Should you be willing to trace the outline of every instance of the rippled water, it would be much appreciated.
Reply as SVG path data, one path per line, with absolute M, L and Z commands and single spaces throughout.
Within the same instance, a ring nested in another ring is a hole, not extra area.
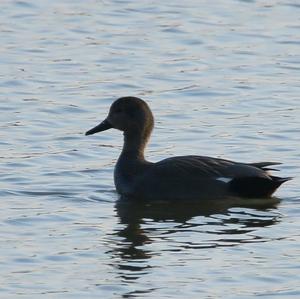
M 148 298 L 281 298 L 299 298 L 300 246 L 299 193 L 299 135 L 300 7 L 297 1 L 287 0 L 262 1 L 172 1 L 168 4 L 157 1 L 17 1 L 1 0 L 0 38 L 1 44 L 0 67 L 1 115 L 0 164 L 1 207 L 0 214 L 0 298 Z M 104 118 L 112 101 L 122 95 L 139 95 L 149 103 L 156 117 L 156 126 L 147 154 L 151 161 L 178 154 L 203 154 L 250 162 L 269 160 L 284 162 L 279 168 L 283 176 L 293 176 L 294 180 L 285 184 L 276 194 L 281 201 L 226 202 L 173 204 L 161 203 L 119 203 L 112 179 L 112 172 L 122 144 L 121 133 L 110 131 L 87 138 L 83 133 Z

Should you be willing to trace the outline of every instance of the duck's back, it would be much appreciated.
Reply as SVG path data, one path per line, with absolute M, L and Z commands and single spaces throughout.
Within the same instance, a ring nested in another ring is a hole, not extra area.
M 270 196 L 280 184 L 284 182 L 284 179 L 276 178 L 268 174 L 265 167 L 276 163 L 267 162 L 265 163 L 249 164 L 239 163 L 227 160 L 220 159 L 202 156 L 179 156 L 166 159 L 148 166 L 146 170 L 135 181 L 135 196 L 143 198 L 153 200 L 157 199 L 162 200 L 209 199 L 220 198 L 230 196 L 257 197 L 263 197 Z

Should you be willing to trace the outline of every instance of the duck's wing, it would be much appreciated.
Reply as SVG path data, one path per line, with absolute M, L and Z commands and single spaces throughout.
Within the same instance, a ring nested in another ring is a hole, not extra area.
M 165 159 L 159 162 L 154 164 L 157 171 L 168 175 L 172 174 L 177 176 L 186 175 L 193 175 L 199 178 L 222 178 L 233 179 L 239 177 L 244 177 L 255 176 L 259 177 L 270 178 L 266 171 L 271 169 L 264 168 L 267 166 L 274 165 L 278 163 L 266 162 L 250 164 L 240 163 L 228 160 L 203 156 L 190 156 L 179 156 Z
M 279 165 L 283 164 L 279 162 L 259 162 L 257 163 L 250 163 L 249 165 L 253 166 L 257 168 L 259 168 L 265 171 L 278 171 L 278 169 L 274 168 L 270 168 L 269 166 Z
M 282 178 L 271 176 L 268 172 L 268 167 L 279 163 L 271 162 L 264 162 L 251 164 L 239 163 L 233 161 L 203 156 L 177 156 L 179 157 L 168 158 L 153 164 L 143 179 L 141 186 L 145 186 L 149 190 L 155 189 L 159 193 L 169 192 L 169 190 L 173 190 L 173 194 L 185 193 L 206 194 L 210 197 L 219 196 L 236 195 L 246 197 L 268 197 L 284 182 L 289 178 Z

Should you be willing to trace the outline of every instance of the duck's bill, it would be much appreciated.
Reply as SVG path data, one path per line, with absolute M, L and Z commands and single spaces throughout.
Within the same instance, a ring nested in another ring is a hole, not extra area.
M 111 128 L 112 128 L 112 126 L 109 121 L 105 119 L 105 120 L 95 127 L 86 132 L 85 135 L 90 135 L 100 132 L 107 130 Z

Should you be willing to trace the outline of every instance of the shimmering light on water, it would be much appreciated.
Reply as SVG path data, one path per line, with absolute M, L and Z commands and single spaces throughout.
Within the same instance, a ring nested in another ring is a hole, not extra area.
M 299 134 L 300 6 L 294 1 L 173 1 L 168 4 L 155 1 L 6 1 L 1 1 L 0 38 L 1 44 L 0 67 L 1 112 L 0 151 L 0 190 L 1 198 L 0 221 L 1 242 L 0 251 L 0 298 L 9 298 L 188 298 L 254 298 L 296 298 L 300 297 L 299 276 L 300 239 L 299 202 Z M 154 204 L 118 202 L 112 179 L 113 167 L 122 146 L 122 134 L 113 131 L 86 138 L 82 133 L 104 118 L 112 101 L 123 94 L 143 97 L 150 105 L 156 117 L 156 127 L 146 155 L 153 161 L 178 154 L 201 154 L 252 162 L 268 160 L 284 162 L 279 168 L 283 175 L 296 177 L 277 192 L 280 202 Z

